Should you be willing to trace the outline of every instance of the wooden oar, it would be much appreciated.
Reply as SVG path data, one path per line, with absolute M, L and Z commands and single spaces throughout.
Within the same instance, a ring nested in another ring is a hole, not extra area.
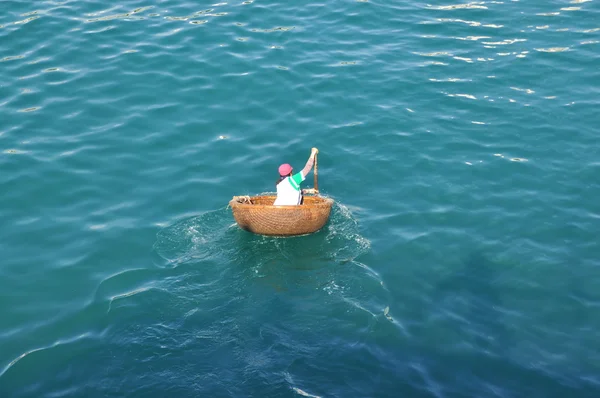
M 318 155 L 318 150 L 316 154 L 315 153 L 314 166 L 314 189 L 318 195 L 318 163 L 317 159 Z

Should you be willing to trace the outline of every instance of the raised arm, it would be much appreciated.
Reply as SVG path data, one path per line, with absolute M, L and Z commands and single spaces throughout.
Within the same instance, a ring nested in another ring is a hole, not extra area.
M 304 167 L 301 171 L 303 177 L 305 178 L 308 174 L 312 168 L 314 164 L 314 160 L 317 153 L 318 153 L 318 149 L 316 148 L 312 148 L 311 154 Z

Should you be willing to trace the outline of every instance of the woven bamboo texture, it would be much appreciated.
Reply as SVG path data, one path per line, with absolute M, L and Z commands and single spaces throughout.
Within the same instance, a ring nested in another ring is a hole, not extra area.
M 288 236 L 308 234 L 315 232 L 322 228 L 328 221 L 333 203 L 332 199 L 315 196 L 304 196 L 302 205 L 294 206 L 273 206 L 276 195 L 252 196 L 234 196 L 229 204 L 232 209 L 233 215 L 238 225 L 243 229 L 253 233 L 272 236 Z

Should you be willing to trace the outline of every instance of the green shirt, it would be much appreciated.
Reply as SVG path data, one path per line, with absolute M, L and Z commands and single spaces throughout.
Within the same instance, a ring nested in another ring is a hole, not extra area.
M 290 177 L 287 178 L 290 184 L 296 191 L 300 191 L 300 184 L 303 182 L 305 178 L 303 177 L 301 171 Z

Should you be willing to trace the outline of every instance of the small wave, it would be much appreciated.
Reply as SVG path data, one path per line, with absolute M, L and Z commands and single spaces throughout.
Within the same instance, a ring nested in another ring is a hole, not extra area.
M 143 7 L 137 8 L 129 12 L 119 14 L 115 14 L 106 16 L 98 16 L 102 14 L 107 10 L 96 13 L 85 15 L 91 17 L 96 17 L 94 18 L 85 19 L 85 23 L 104 21 L 108 21 L 118 19 L 128 19 L 135 15 L 143 12 L 153 8 L 153 6 Z
M 446 10 L 469 9 L 487 9 L 488 7 L 484 5 L 486 3 L 482 2 L 471 2 L 469 3 L 458 4 L 452 5 L 436 6 L 428 5 L 428 9 L 429 8 L 436 10 Z
M 287 382 L 290 386 L 293 391 L 297 394 L 305 397 L 316 398 L 321 398 L 321 396 L 312 394 L 307 392 L 306 391 L 295 386 L 296 382 L 294 381 L 294 377 L 290 373 L 286 371 L 284 376 Z
M 292 387 L 293 391 L 300 395 L 307 397 L 314 398 L 321 398 L 320 396 L 311 394 L 301 389 L 296 387 Z
M 171 264 L 176 264 L 196 259 L 207 258 L 217 254 L 221 251 L 218 249 L 225 250 L 227 241 L 226 232 L 235 225 L 231 223 L 234 221 L 229 217 L 225 208 L 218 210 L 207 212 L 200 215 L 187 218 L 163 229 L 157 235 L 157 239 L 153 247 L 157 253 Z
M 36 359 L 31 358 L 40 355 L 48 357 L 53 356 L 52 352 L 57 349 L 62 349 L 66 346 L 78 343 L 84 340 L 98 338 L 97 334 L 92 332 L 86 332 L 72 337 L 61 339 L 51 344 L 27 350 L 15 358 L 10 362 L 4 368 L 0 370 L 0 379 L 4 376 L 21 362 L 29 360 L 35 363 Z
M 326 242 L 332 246 L 338 248 L 332 253 L 335 258 L 349 261 L 354 259 L 365 252 L 370 249 L 371 242 L 359 233 L 358 223 L 347 206 L 340 203 L 334 202 L 334 206 L 332 210 L 332 217 L 328 226 L 326 226 L 327 231 Z
M 543 52 L 561 52 L 568 51 L 569 49 L 569 47 L 554 47 L 550 48 L 535 48 L 536 51 Z

